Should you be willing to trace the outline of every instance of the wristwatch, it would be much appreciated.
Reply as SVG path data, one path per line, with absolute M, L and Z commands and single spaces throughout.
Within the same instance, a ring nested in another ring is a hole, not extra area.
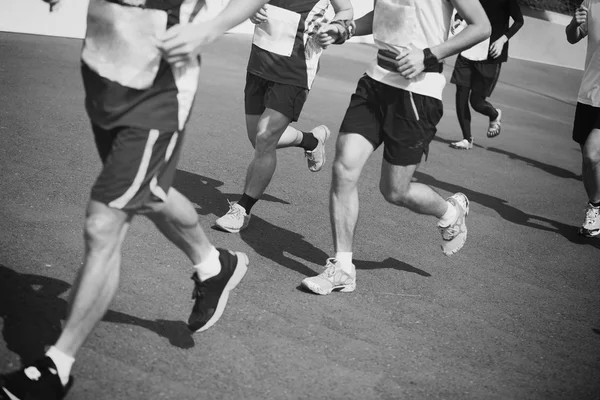
M 424 63 L 425 71 L 433 71 L 437 72 L 439 68 L 440 63 L 437 57 L 431 52 L 430 48 L 425 48 L 424 50 L 423 48 L 424 59 Z

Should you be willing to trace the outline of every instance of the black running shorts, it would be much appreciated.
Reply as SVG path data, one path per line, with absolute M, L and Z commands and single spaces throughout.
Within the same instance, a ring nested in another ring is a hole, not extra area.
M 268 108 L 276 111 L 286 116 L 293 122 L 298 120 L 308 95 L 308 90 L 299 86 L 278 83 L 270 81 L 248 72 L 247 74 L 245 90 L 245 111 L 246 115 L 260 115 Z
M 340 134 L 349 133 L 360 134 L 372 143 L 375 149 L 384 144 L 384 159 L 392 165 L 406 166 L 420 164 L 423 154 L 427 156 L 430 143 L 433 139 L 437 131 L 436 127 L 443 115 L 443 103 L 439 99 L 414 93 L 384 84 L 364 75 L 359 81 L 355 92 L 352 96 L 350 103 L 340 129 Z
M 574 121 L 573 132 L 572 136 L 573 140 L 583 146 L 591 132 L 595 129 L 600 129 L 600 108 L 578 102 L 576 107 L 576 111 Z
M 460 55 L 457 57 L 451 80 L 452 84 L 469 87 L 473 91 L 484 95 L 484 97 L 490 97 L 498 81 L 501 69 L 501 63 L 490 63 L 471 61 Z
M 182 132 L 168 132 L 128 127 L 119 127 L 108 130 L 92 125 L 97 149 L 103 164 L 102 170 L 91 190 L 91 199 L 105 204 L 114 208 L 128 211 L 141 212 L 146 210 L 149 205 L 166 201 L 167 194 L 173 182 L 180 153 L 183 136 Z

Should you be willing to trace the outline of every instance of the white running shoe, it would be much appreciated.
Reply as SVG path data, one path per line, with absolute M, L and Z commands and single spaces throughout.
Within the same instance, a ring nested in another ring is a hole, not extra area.
M 246 228 L 247 228 L 251 216 L 247 214 L 245 209 L 236 202 L 229 202 L 230 207 L 228 212 L 223 216 L 216 220 L 215 226 L 227 232 L 233 233 L 237 233 Z
M 473 145 L 473 140 L 463 139 L 463 140 L 456 142 L 451 143 L 450 146 L 451 147 L 457 149 L 464 149 L 462 150 L 472 149 Z
M 588 237 L 594 237 L 600 235 L 600 207 L 595 207 L 588 203 L 586 209 L 586 213 L 584 222 L 578 232 L 580 235 Z
M 457 209 L 457 216 L 455 222 L 446 227 L 437 226 L 442 236 L 443 242 L 441 247 L 444 254 L 448 256 L 452 255 L 459 251 L 465 244 L 467 237 L 467 233 L 466 218 L 469 212 L 469 199 L 462 193 L 457 193 L 446 199 Z
M 318 145 L 314 150 L 310 151 L 305 151 L 305 156 L 307 160 L 308 167 L 311 172 L 317 172 L 321 170 L 324 165 L 326 160 L 325 147 L 325 143 L 328 139 L 330 135 L 330 130 L 325 125 L 321 125 L 310 130 L 318 141 Z
M 330 294 L 334 290 L 338 289 L 342 292 L 351 292 L 355 290 L 356 286 L 356 275 L 353 276 L 342 270 L 341 265 L 335 258 L 328 258 L 325 271 L 318 275 L 313 277 L 306 278 L 302 281 L 302 285 L 311 291 L 317 294 L 324 295 Z

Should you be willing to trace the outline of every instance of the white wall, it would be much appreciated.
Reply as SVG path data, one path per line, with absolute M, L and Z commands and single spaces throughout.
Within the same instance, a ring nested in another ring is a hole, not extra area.
M 527 14 L 524 28 L 511 40 L 511 57 L 579 69 L 583 69 L 586 47 L 585 42 L 575 45 L 569 45 L 566 41 L 564 35 L 564 27 L 568 22 L 570 18 L 551 13 L 536 13 L 528 10 L 524 10 Z M 87 6 L 89 0 L 63 0 L 66 4 L 57 12 L 49 13 L 47 4 L 40 0 L 0 0 L 0 31 L 25 33 L 76 38 L 82 38 L 85 33 L 85 17 Z M 355 10 L 356 17 L 360 17 L 373 8 L 373 0 L 352 0 Z M 208 8 L 208 15 L 215 15 L 229 0 L 207 0 Z M 232 30 L 236 33 L 252 33 L 253 25 L 247 22 Z M 370 42 L 371 38 L 354 38 L 354 41 Z

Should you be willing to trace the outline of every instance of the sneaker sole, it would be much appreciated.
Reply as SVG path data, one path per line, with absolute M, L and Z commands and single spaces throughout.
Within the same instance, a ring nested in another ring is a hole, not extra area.
M 214 227 L 218 229 L 219 230 L 230 233 L 238 233 L 243 230 L 244 230 L 248 227 L 249 223 L 249 219 L 247 223 L 240 228 L 239 229 L 231 228 L 226 227 L 218 224 L 219 223 L 215 223 Z
M 196 333 L 205 331 L 214 325 L 221 317 L 228 301 L 230 291 L 234 289 L 241 281 L 247 272 L 249 263 L 248 257 L 245 253 L 239 252 L 234 252 L 237 258 L 237 264 L 234 272 L 227 284 L 218 302 L 215 312 L 210 320 L 201 328 L 195 331 Z
M 331 133 L 328 127 L 324 125 L 319 126 L 323 127 L 326 132 L 325 137 L 325 138 L 322 143 L 323 151 L 323 162 L 320 168 L 318 169 L 313 169 L 309 168 L 309 171 L 314 172 L 319 172 L 323 167 L 326 163 L 325 143 L 329 138 Z
M 578 235 L 590 238 L 596 237 L 596 236 L 600 235 L 600 229 L 598 230 L 591 231 L 583 228 L 579 228 L 578 233 Z
M 311 282 L 310 281 L 306 282 L 302 281 L 302 285 L 314 293 L 321 295 L 327 295 L 334 291 L 337 291 L 347 293 L 353 292 L 356 288 L 356 284 L 350 285 L 341 285 L 333 287 L 331 290 L 325 290 L 318 285 Z

